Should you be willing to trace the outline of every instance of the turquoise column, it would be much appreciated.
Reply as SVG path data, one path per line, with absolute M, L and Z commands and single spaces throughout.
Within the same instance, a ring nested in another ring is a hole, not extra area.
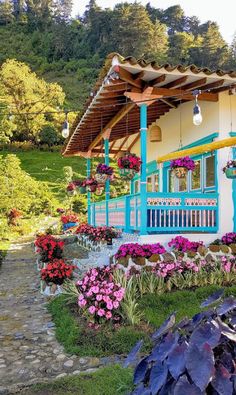
M 91 192 L 88 191 L 87 194 L 87 202 L 88 212 L 87 210 L 88 214 L 88 224 L 91 224 Z M 87 158 L 87 178 L 89 178 L 91 174 L 91 159 L 89 158 Z
M 140 186 L 140 197 L 141 201 L 140 214 L 141 212 L 140 219 L 140 235 L 146 235 L 147 233 L 147 202 L 146 179 L 146 175 L 147 153 L 147 105 L 145 104 L 141 104 L 140 109 L 140 130 L 141 136 L 140 141 L 141 145 L 140 149 L 141 153 L 141 159 L 142 163 L 141 167 Z
M 109 207 L 110 189 L 110 183 L 109 179 L 108 179 L 105 184 L 105 208 L 106 226 L 109 226 Z M 104 141 L 105 160 L 105 163 L 108 167 L 109 165 L 109 139 L 105 138 Z

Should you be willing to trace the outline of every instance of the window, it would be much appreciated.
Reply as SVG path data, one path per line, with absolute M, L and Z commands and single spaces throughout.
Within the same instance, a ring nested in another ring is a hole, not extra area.
M 153 191 L 152 188 L 153 187 L 152 184 L 152 177 L 150 176 L 148 177 L 147 178 L 147 192 L 152 192 Z
M 191 188 L 192 190 L 196 190 L 201 188 L 201 160 L 196 160 L 195 163 L 195 167 L 194 171 L 191 172 Z
M 207 188 L 214 187 L 215 185 L 215 156 L 213 155 L 210 156 L 205 158 L 205 187 Z
M 157 173 L 158 174 L 153 174 L 147 177 L 147 192 L 158 192 L 159 190 L 159 174 Z
M 154 192 L 158 192 L 159 190 L 159 174 L 155 174 L 154 177 Z

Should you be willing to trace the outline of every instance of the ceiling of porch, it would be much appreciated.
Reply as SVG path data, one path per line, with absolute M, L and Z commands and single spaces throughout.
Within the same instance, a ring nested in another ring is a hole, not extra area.
M 63 152 L 64 156 L 82 155 L 91 150 L 94 155 L 103 154 L 103 134 L 106 130 L 111 128 L 110 141 L 110 153 L 115 156 L 121 151 L 130 150 L 139 137 L 139 107 L 131 102 L 125 93 L 132 92 L 141 93 L 150 86 L 158 98 L 148 106 L 148 126 L 157 120 L 173 108 L 177 108 L 182 103 L 194 99 L 193 90 L 198 88 L 202 93 L 198 96 L 199 100 L 217 101 L 219 92 L 236 87 L 236 71 L 226 72 L 219 70 L 212 71 L 206 68 L 198 68 L 194 65 L 188 66 L 172 66 L 168 64 L 160 66 L 153 62 L 147 62 L 130 57 L 124 58 L 117 54 L 110 54 L 107 59 L 94 89 L 85 105 L 84 112 L 78 116 L 73 126 L 72 131 Z

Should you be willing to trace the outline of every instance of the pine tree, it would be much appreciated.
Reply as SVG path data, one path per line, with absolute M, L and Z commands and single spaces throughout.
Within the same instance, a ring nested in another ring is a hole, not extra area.
M 185 32 L 178 32 L 175 34 L 170 36 L 169 39 L 169 45 L 168 60 L 173 64 L 188 64 L 190 59 L 190 55 L 189 52 L 191 47 L 194 47 L 194 36 Z
M 25 1 L 23 0 L 12 0 L 13 8 L 13 14 L 14 16 L 17 21 L 23 21 L 25 12 Z
M 164 15 L 163 22 L 167 25 L 169 33 L 169 34 L 173 34 L 176 32 L 182 32 L 187 29 L 185 28 L 186 20 L 184 12 L 180 5 L 175 5 L 168 8 L 164 11 Z
M 61 21 L 68 22 L 70 21 L 72 10 L 73 4 L 72 0 L 56 0 L 54 4 L 54 10 L 55 16 L 59 23 Z
M 160 64 L 161 64 L 167 61 L 168 44 L 168 40 L 167 27 L 158 20 L 156 19 L 153 29 L 152 33 L 152 37 L 150 49 L 150 57 L 154 60 L 155 60 Z
M 206 32 L 202 36 L 203 38 L 201 52 L 201 66 L 205 66 L 214 69 L 222 67 L 229 62 L 230 52 L 227 44 L 223 38 L 216 23 L 211 23 L 208 28 Z

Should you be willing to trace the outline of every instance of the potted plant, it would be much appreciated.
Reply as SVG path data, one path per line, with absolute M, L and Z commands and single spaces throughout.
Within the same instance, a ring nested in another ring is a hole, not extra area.
M 43 293 L 47 295 L 55 295 L 62 292 L 60 287 L 66 279 L 71 279 L 75 266 L 64 263 L 66 262 L 62 259 L 55 259 L 48 263 L 46 267 L 41 269 L 41 278 L 42 282 L 41 287 Z
M 74 185 L 77 190 L 78 188 L 79 193 L 82 194 L 86 194 L 86 180 L 75 180 L 71 182 L 74 184 Z
M 98 186 L 96 190 L 96 194 L 97 196 L 101 196 L 104 192 L 104 186 L 102 185 L 98 185 Z
M 94 177 L 96 181 L 100 184 L 104 185 L 107 180 L 111 178 L 113 174 L 113 170 L 112 167 L 108 166 L 105 164 L 99 163 L 96 169 L 96 172 Z
M 56 258 L 59 259 L 62 257 L 63 250 L 64 246 L 64 242 L 60 240 L 58 240 L 54 237 L 51 235 L 44 234 L 39 236 L 38 236 L 35 241 L 36 253 L 40 253 L 41 261 L 44 262 L 48 262 Z
M 183 178 L 186 176 L 187 172 L 191 170 L 193 171 L 195 168 L 195 163 L 190 157 L 186 156 L 186 157 L 179 158 L 171 161 L 170 165 L 171 169 L 173 169 L 174 172 L 176 177 L 179 178 Z
M 134 175 L 140 171 L 141 161 L 141 159 L 134 154 L 127 153 L 127 154 L 122 157 L 118 159 L 118 164 L 120 175 L 122 178 L 130 180 L 134 177 Z
M 69 211 L 65 214 L 61 216 L 61 221 L 63 225 L 63 231 L 65 231 L 71 228 L 72 227 L 76 226 L 78 223 L 78 218 L 77 214 L 74 213 Z
M 98 182 L 94 179 L 96 178 L 91 177 L 91 178 L 86 179 L 86 187 L 87 191 L 92 192 L 96 192 L 96 188 L 97 190 Z
M 235 179 L 236 177 L 236 160 L 231 160 L 229 161 L 228 161 L 226 165 L 223 169 L 223 171 L 228 179 Z
M 67 194 L 71 196 L 75 195 L 76 191 L 76 185 L 72 182 L 70 182 L 66 188 Z

